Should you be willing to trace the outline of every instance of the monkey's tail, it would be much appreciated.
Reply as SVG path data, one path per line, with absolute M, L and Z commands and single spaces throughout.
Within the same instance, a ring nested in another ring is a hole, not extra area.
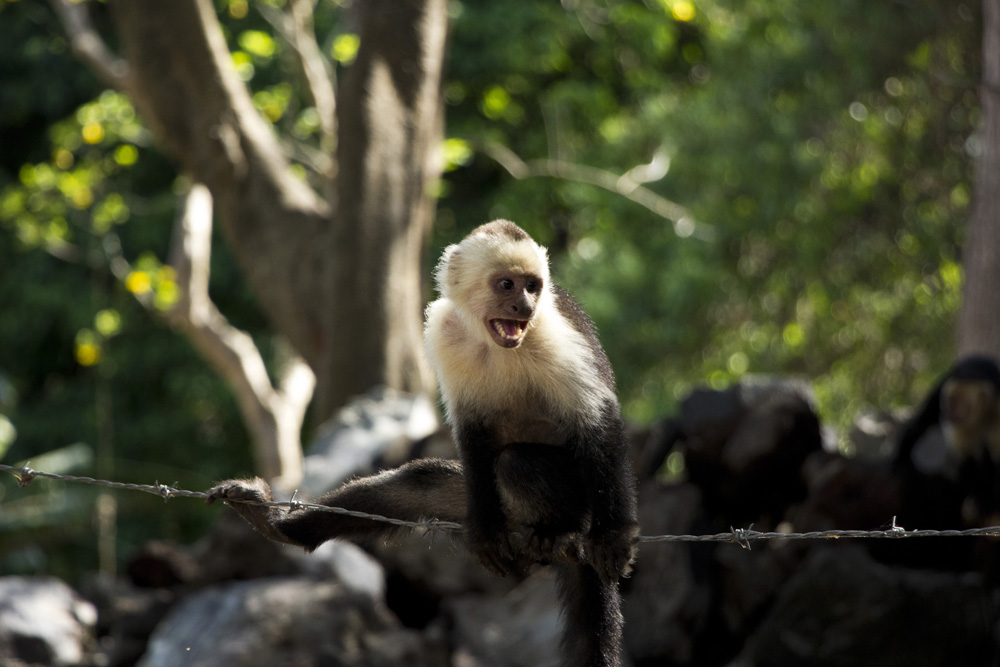
M 621 600 L 617 584 L 608 585 L 603 582 L 593 568 L 586 564 L 566 564 L 558 566 L 558 582 L 562 601 L 565 628 L 562 642 L 563 654 L 562 667 L 620 667 L 620 659 L 623 619 L 621 611 Z
M 463 522 L 466 514 L 466 499 L 464 474 L 458 461 L 426 458 L 412 461 L 396 469 L 388 470 L 378 474 L 355 479 L 321 497 L 317 503 L 406 521 L 417 522 L 435 518 L 445 521 Z M 292 541 L 311 550 L 328 539 L 340 537 L 363 542 L 391 538 L 403 529 L 390 524 L 369 519 L 313 510 L 305 510 L 286 513 L 274 526 Z

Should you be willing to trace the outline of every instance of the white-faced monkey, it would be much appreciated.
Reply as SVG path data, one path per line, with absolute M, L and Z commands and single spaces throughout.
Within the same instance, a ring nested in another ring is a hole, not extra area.
M 440 298 L 426 308 L 425 346 L 459 450 L 460 462 L 421 458 L 396 469 L 352 481 L 320 498 L 319 503 L 408 520 L 435 518 L 464 523 L 468 546 L 486 568 L 500 574 L 522 571 L 532 563 L 554 564 L 558 569 L 566 625 L 563 664 L 567 666 L 619 666 L 622 620 L 617 580 L 628 573 L 635 554 L 637 532 L 635 482 L 627 457 L 624 429 L 611 369 L 589 318 L 567 293 L 550 282 L 547 252 L 516 224 L 501 219 L 478 227 L 461 242 L 446 249 L 435 272 Z M 311 549 L 333 537 L 361 540 L 382 538 L 395 529 L 387 524 L 320 511 L 294 511 L 232 503 L 234 509 L 267 537 Z M 271 500 L 271 490 L 262 479 L 224 481 L 209 491 L 209 499 Z
M 928 528 L 953 528 L 960 525 L 990 525 L 1000 513 L 1000 366 L 994 358 L 979 353 L 959 359 L 933 389 L 915 415 L 901 430 L 894 467 L 904 482 L 901 519 Z

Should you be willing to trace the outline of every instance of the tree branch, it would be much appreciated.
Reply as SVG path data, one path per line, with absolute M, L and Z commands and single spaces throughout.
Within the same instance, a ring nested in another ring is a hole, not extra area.
M 70 40 L 71 47 L 76 57 L 83 62 L 108 86 L 123 91 L 127 90 L 128 85 L 129 69 L 126 61 L 113 53 L 107 46 L 94 28 L 84 4 L 67 0 L 51 0 L 51 5 L 59 17 Z
M 332 81 L 333 72 L 329 69 L 315 38 L 313 19 L 314 0 L 290 0 L 288 14 L 263 4 L 259 6 L 260 13 L 282 36 L 297 55 L 310 97 L 319 115 L 322 135 L 320 144 L 326 152 L 333 149 L 336 135 L 336 98 Z
M 111 0 L 110 4 L 132 72 L 130 96 L 145 121 L 192 178 L 210 188 L 222 230 L 267 318 L 288 336 L 293 346 L 313 363 L 322 343 L 297 297 L 316 282 L 316 269 L 324 259 L 323 239 L 330 223 L 330 206 L 290 171 L 288 160 L 272 128 L 255 109 L 247 87 L 236 75 L 212 0 Z
M 184 332 L 201 355 L 225 380 L 235 395 L 245 422 L 252 432 L 258 469 L 268 479 L 283 479 L 287 483 L 301 475 L 301 452 L 299 442 L 302 420 L 313 390 L 315 380 L 307 365 L 296 357 L 290 364 L 280 392 L 274 389 L 259 351 L 248 334 L 232 326 L 213 303 L 208 293 L 212 226 L 212 196 L 204 185 L 194 184 L 184 198 L 183 209 L 175 224 L 170 261 L 176 273 L 180 299 L 167 313 L 170 322 Z
M 629 176 L 633 170 L 621 176 L 602 169 L 560 160 L 543 159 L 524 161 L 508 148 L 496 143 L 480 145 L 480 150 L 496 162 L 514 178 L 520 180 L 533 177 L 547 177 L 588 184 L 610 191 L 638 204 L 657 215 L 673 222 L 674 231 L 680 238 L 692 237 L 706 241 L 713 241 L 716 237 L 715 229 L 710 225 L 696 221 L 690 210 L 648 189 Z
M 234 392 L 248 424 L 259 421 L 260 414 L 266 411 L 276 397 L 263 361 L 250 335 L 230 325 L 212 301 L 208 293 L 212 224 L 212 197 L 207 187 L 195 183 L 184 197 L 182 211 L 175 223 L 170 259 L 170 264 L 176 272 L 180 298 L 167 313 L 168 320 L 185 333 L 199 352 L 225 380 Z

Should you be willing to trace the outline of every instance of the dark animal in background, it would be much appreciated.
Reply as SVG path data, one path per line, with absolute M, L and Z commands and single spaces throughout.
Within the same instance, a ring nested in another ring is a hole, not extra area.
M 807 384 L 801 381 L 761 377 L 749 377 L 723 390 L 697 388 L 682 400 L 678 416 L 661 422 L 646 446 L 645 474 L 652 475 L 672 451 L 682 453 L 687 479 L 701 490 L 706 508 L 719 517 L 725 526 L 774 526 L 781 521 L 788 506 L 802 500 L 807 493 L 801 469 L 808 458 L 822 450 L 822 433 Z
M 899 440 L 894 466 L 905 485 L 899 519 L 902 526 L 947 529 L 996 523 L 1000 504 L 1000 368 L 994 359 L 982 354 L 961 358 L 945 375 L 926 398 L 916 414 L 903 428 Z
M 557 565 L 566 625 L 563 663 L 566 667 L 619 665 L 622 625 L 618 579 L 628 574 L 635 555 L 637 533 L 635 482 L 626 453 L 625 433 L 611 369 L 589 318 L 567 293 L 551 282 L 546 251 L 516 224 L 500 220 L 478 227 L 461 242 L 446 249 L 435 273 L 441 297 L 427 307 L 425 333 L 426 354 L 435 372 L 461 460 L 418 459 L 399 468 L 355 480 L 321 497 L 319 503 L 409 520 L 436 518 L 464 523 L 468 546 L 486 568 L 500 574 L 519 572 L 534 563 Z M 396 529 L 386 524 L 319 511 L 294 511 L 232 503 L 232 507 L 266 537 L 312 549 L 330 538 L 381 539 Z M 209 499 L 270 500 L 273 494 L 265 481 L 258 479 L 224 481 L 209 491 Z

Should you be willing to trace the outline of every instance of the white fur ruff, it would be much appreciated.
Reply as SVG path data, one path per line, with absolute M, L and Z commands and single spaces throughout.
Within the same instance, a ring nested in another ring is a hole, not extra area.
M 559 312 L 550 285 L 546 250 L 529 239 L 514 241 L 504 237 L 473 234 L 458 245 L 447 248 L 435 273 L 442 297 L 427 307 L 424 333 L 427 358 L 436 375 L 449 422 L 454 423 L 455 414 L 471 412 L 487 417 L 527 414 L 572 428 L 583 428 L 599 423 L 604 405 L 616 399 L 596 369 L 596 360 L 585 335 Z M 544 285 L 533 319 L 521 346 L 509 350 L 494 343 L 484 324 L 491 293 L 487 286 L 488 277 L 499 269 L 541 276 Z

